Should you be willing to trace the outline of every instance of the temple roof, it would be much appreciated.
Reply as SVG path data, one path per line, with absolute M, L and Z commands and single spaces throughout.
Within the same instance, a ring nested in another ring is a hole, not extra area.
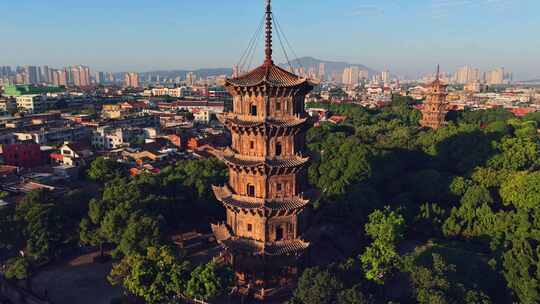
M 267 84 L 273 87 L 291 87 L 300 85 L 305 83 L 311 85 L 311 83 L 308 79 L 299 77 L 275 65 L 271 62 L 265 62 L 264 64 L 247 73 L 236 78 L 226 79 L 226 85 L 238 87 L 254 87 L 263 84 Z
M 221 224 L 211 224 L 211 228 L 216 239 L 219 242 L 232 238 L 231 233 L 227 225 L 223 223 L 219 223 Z
M 245 157 L 239 154 L 234 153 L 231 149 L 227 149 L 223 152 L 222 159 L 226 162 L 235 165 L 249 167 L 254 167 L 265 166 L 271 168 L 291 168 L 298 167 L 305 164 L 309 161 L 309 158 L 296 155 L 292 157 L 286 158 L 265 158 L 249 157 Z
M 243 238 L 234 237 L 227 240 L 223 240 L 222 244 L 230 249 L 264 255 L 274 256 L 283 255 L 291 253 L 301 252 L 309 247 L 309 243 L 299 239 L 289 240 L 270 243 L 266 244 L 262 242 L 251 240 Z
M 212 188 L 217 199 L 227 205 L 238 208 L 245 209 L 265 209 L 278 211 L 283 210 L 291 210 L 305 207 L 310 201 L 300 197 L 273 199 L 261 199 L 235 195 L 232 192 L 227 186 L 221 187 L 214 187 Z
M 261 126 L 280 127 L 293 127 L 301 125 L 305 123 L 309 119 L 307 118 L 279 119 L 269 118 L 265 120 L 245 120 L 241 119 L 238 115 L 230 114 L 223 114 L 222 117 L 235 125 L 242 127 L 257 127 Z

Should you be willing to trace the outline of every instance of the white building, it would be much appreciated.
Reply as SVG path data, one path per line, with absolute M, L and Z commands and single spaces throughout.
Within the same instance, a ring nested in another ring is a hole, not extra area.
M 16 97 L 17 108 L 29 113 L 39 113 L 47 111 L 47 98 L 42 95 L 24 95 Z
M 92 134 L 92 146 L 99 149 L 106 150 L 112 150 L 127 146 L 128 146 L 130 142 L 137 141 L 142 141 L 146 139 L 153 138 L 157 138 L 157 130 L 154 128 L 113 128 L 109 126 L 102 127 L 98 127 L 96 131 Z
M 208 110 L 195 110 L 193 111 L 194 119 L 197 122 L 205 123 L 209 123 L 211 119 L 211 112 Z

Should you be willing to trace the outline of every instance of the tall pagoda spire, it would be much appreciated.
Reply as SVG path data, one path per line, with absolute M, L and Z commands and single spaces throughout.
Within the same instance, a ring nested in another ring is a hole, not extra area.
M 265 51 L 265 64 L 273 64 L 272 55 L 272 19 L 273 21 L 272 13 L 271 0 L 266 0 L 266 30 Z
M 225 87 L 233 98 L 233 106 L 230 112 L 219 114 L 218 118 L 231 133 L 231 145 L 223 150 L 217 150 L 213 153 L 228 166 L 229 178 L 226 184 L 213 187 L 214 194 L 226 209 L 227 221 L 211 225 L 216 240 L 223 246 L 222 257 L 234 269 L 240 290 L 259 300 L 265 300 L 291 292 L 301 268 L 305 265 L 310 243 L 303 240 L 303 235 L 307 230 L 309 213 L 304 211 L 309 208 L 311 193 L 306 177 L 308 157 L 304 157 L 306 132 L 312 124 L 305 110 L 305 96 L 314 88 L 314 83 L 291 73 L 274 64 L 272 57 L 272 28 L 273 17 L 270 0 L 266 0 L 266 34 L 264 64 L 245 74 L 225 81 Z
M 429 88 L 429 92 L 424 103 L 422 111 L 422 118 L 420 121 L 420 126 L 428 128 L 437 129 L 442 127 L 446 125 L 445 117 L 448 112 L 448 104 L 446 100 L 447 94 L 446 89 L 446 85 L 441 82 L 440 75 L 440 67 L 441 66 L 437 65 L 437 69 L 436 76 L 435 80 L 431 83 Z

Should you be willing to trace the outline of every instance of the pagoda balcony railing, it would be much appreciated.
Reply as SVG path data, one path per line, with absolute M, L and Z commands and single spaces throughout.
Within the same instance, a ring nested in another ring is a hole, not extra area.
M 287 115 L 282 117 L 274 116 L 257 116 L 246 114 L 240 114 L 231 112 L 224 113 L 218 114 L 218 118 L 231 119 L 236 119 L 247 122 L 258 122 L 263 123 L 271 119 L 276 121 L 299 120 L 306 118 L 308 115 L 305 113 L 298 113 L 291 115 Z
M 224 198 L 230 197 L 234 200 L 246 202 L 254 204 L 258 204 L 262 206 L 268 201 L 279 202 L 284 202 L 296 199 L 304 200 L 305 194 L 303 191 L 296 196 L 278 196 L 274 198 L 264 198 L 252 197 L 245 195 L 235 194 L 228 184 L 221 187 L 218 187 L 219 191 L 219 197 Z

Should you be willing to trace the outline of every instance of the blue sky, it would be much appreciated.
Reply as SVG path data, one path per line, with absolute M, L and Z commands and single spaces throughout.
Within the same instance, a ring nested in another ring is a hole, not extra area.
M 432 71 L 438 62 L 447 72 L 467 64 L 486 70 L 502 66 L 513 71 L 518 79 L 540 77 L 540 0 L 273 0 L 275 13 L 298 57 L 307 55 L 328 60 L 340 60 L 364 64 L 376 69 L 389 69 L 393 72 L 410 76 Z M 0 0 L 0 65 L 48 64 L 54 66 L 86 64 L 97 70 L 113 71 L 213 67 L 230 67 L 239 60 L 263 14 L 263 0 L 200 0 L 196 1 L 176 0 Z

